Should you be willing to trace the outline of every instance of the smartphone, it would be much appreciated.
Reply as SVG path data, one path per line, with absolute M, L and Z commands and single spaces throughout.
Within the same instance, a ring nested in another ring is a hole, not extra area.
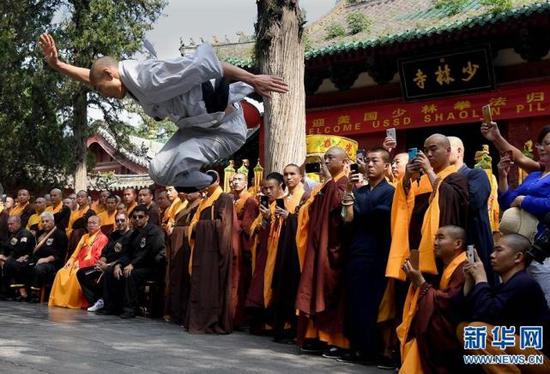
M 386 130 L 386 136 L 389 137 L 390 137 L 396 141 L 396 128 L 389 128 L 387 129 Z
M 482 107 L 482 111 L 483 115 L 484 123 L 489 124 L 492 122 L 492 116 L 491 107 L 490 105 L 486 105 Z
M 281 199 L 276 199 L 276 203 L 277 207 L 279 207 L 281 209 L 286 210 L 285 207 L 284 199 L 280 198 Z
M 359 165 L 355 163 L 354 163 L 350 165 L 350 173 L 351 175 L 356 174 L 360 173 L 359 172 Z
M 263 194 L 260 198 L 260 203 L 264 208 L 269 209 L 269 197 L 264 195 Z
M 319 163 L 309 163 L 305 165 L 305 172 L 308 173 L 320 173 L 321 169 L 321 164 Z
M 418 149 L 415 147 L 411 148 L 409 148 L 408 151 L 409 161 L 411 161 L 417 157 L 418 153 Z
M 512 150 L 508 150 L 503 153 L 507 156 L 508 156 L 508 158 L 512 161 L 514 161 L 513 155 L 513 151 Z
M 470 264 L 474 263 L 475 262 L 474 245 L 468 245 L 467 248 L 467 259 Z
M 419 269 L 419 250 L 415 249 L 411 249 L 410 252 L 409 261 L 414 269 Z

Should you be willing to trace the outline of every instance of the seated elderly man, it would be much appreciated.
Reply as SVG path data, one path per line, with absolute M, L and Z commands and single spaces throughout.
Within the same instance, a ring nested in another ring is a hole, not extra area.
M 76 274 L 79 269 L 87 267 L 94 266 L 98 261 L 103 250 L 109 239 L 100 231 L 100 219 L 95 215 L 88 218 L 87 228 L 88 232 L 82 236 L 74 252 L 63 268 L 57 272 L 52 288 L 49 301 L 49 306 L 56 306 L 77 309 L 83 308 L 87 306 L 87 302 L 82 293 Z
M 530 247 L 530 240 L 518 234 L 510 234 L 502 237 L 496 244 L 490 258 L 493 269 L 502 279 L 502 283 L 494 287 L 489 286 L 482 262 L 476 254 L 475 262 L 464 267 L 465 279 L 464 291 L 467 320 L 472 322 L 468 324 L 462 323 L 457 330 L 458 337 L 464 342 L 466 336 L 469 331 L 482 329 L 486 334 L 486 346 L 469 349 L 468 344 L 465 345 L 466 354 L 472 355 L 519 354 L 529 355 L 542 353 L 532 348 L 520 349 L 518 341 L 521 329 L 526 326 L 548 326 L 548 309 L 542 289 L 536 281 L 529 276 L 525 269 L 529 265 L 530 259 L 525 255 Z M 518 366 L 511 363 L 507 365 L 483 365 L 483 369 L 489 373 L 550 372 L 550 360 L 544 356 L 544 363 L 540 365 Z M 499 342 L 505 341 L 503 334 L 514 338 L 513 345 L 499 347 Z M 507 326 L 505 330 L 494 330 L 495 326 Z M 548 344 L 544 344 L 544 348 L 548 349 Z
M 7 243 L 0 247 L 0 264 L 2 267 L 2 273 L 1 278 L 2 282 L 3 294 L 9 297 L 13 296 L 12 293 L 12 288 L 19 288 L 19 296 L 16 298 L 27 299 L 28 295 L 26 290 L 22 285 L 18 287 L 12 287 L 13 273 L 25 267 L 25 262 L 31 254 L 35 244 L 35 239 L 31 232 L 22 226 L 21 217 L 16 215 L 8 217 L 8 229 L 10 236 Z
M 64 230 L 56 227 L 54 216 L 51 212 L 42 212 L 40 224 L 43 229 L 37 233 L 37 243 L 31 254 L 27 256 L 18 262 L 12 261 L 7 263 L 8 274 L 12 277 L 12 281 L 22 286 L 21 289 L 24 295 L 26 291 L 25 287 L 30 286 L 31 291 L 39 291 L 44 284 L 53 280 L 55 273 L 63 264 L 68 243 L 67 237 Z M 38 302 L 38 295 L 31 296 L 31 302 Z
M 144 205 L 139 205 L 132 211 L 132 226 L 136 232 L 129 244 L 129 248 L 118 261 L 111 271 L 105 272 L 103 293 L 104 301 L 104 309 L 98 310 L 98 314 L 120 314 L 120 318 L 134 318 L 138 303 L 138 290 L 146 280 L 159 277 L 157 258 L 164 248 L 164 235 L 160 227 L 148 222 L 149 209 Z
M 101 257 L 97 263 L 93 266 L 82 268 L 77 271 L 77 277 L 85 297 L 92 306 L 88 308 L 88 312 L 95 312 L 103 308 L 104 302 L 102 295 L 103 293 L 103 277 L 105 272 L 111 271 L 128 249 L 129 243 L 133 237 L 135 231 L 131 230 L 128 217 L 126 212 L 122 212 L 117 214 L 115 218 L 116 230 L 109 235 L 109 242 L 102 251 Z M 107 199 L 107 207 L 109 204 L 109 199 Z

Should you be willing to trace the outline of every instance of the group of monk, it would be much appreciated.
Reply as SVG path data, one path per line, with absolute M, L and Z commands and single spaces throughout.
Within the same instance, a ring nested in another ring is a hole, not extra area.
M 491 218 L 492 183 L 486 171 L 464 165 L 464 146 L 459 138 L 433 134 L 411 160 L 408 153 L 393 154 L 395 139 L 387 138 L 382 147 L 371 149 L 358 157 L 336 146 L 326 150 L 318 175 L 305 175 L 304 165 L 288 164 L 283 170 L 266 175 L 258 190 L 248 186 L 250 175 L 238 172 L 230 176 L 229 191 L 223 192 L 217 171 L 205 172 L 216 182 L 198 192 L 179 192 L 172 185 L 158 190 L 154 199 L 152 189 L 124 190 L 121 199 L 104 190 L 92 205 L 85 190 L 63 201 L 61 190 L 53 189 L 48 196 L 37 198 L 31 209 L 29 192 L 21 189 L 13 206 L 6 202 L 0 215 L 3 242 L 0 256 L 3 292 L 12 292 L 19 299 L 33 299 L 33 292 L 51 284 L 50 305 L 78 308 L 101 314 L 117 314 L 124 318 L 135 317 L 145 279 L 164 284 L 163 319 L 182 326 L 191 333 L 229 333 L 235 330 L 271 336 L 276 343 L 296 344 L 301 351 L 347 362 L 367 364 L 408 373 L 451 373 L 472 370 L 463 363 L 464 330 L 470 327 L 516 326 L 516 339 L 521 326 L 545 326 L 549 311 L 541 286 L 528 275 L 530 239 L 518 233 L 500 233 Z M 486 372 L 502 372 L 502 366 L 483 365 Z M 544 365 L 528 367 L 535 372 L 550 367 L 544 355 Z M 471 259 L 466 254 L 468 244 L 476 248 Z M 467 354 L 495 353 L 488 349 L 471 351 Z M 27 265 L 33 267 L 34 274 L 21 270 Z M 507 369 L 524 370 L 511 364 Z M 542 355 L 540 348 L 529 352 Z

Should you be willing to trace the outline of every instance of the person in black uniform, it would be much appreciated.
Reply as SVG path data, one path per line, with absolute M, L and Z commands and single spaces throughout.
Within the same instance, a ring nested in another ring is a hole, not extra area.
M 10 233 L 10 237 L 7 243 L 0 248 L 0 262 L 2 265 L 2 279 L 3 295 L 12 296 L 11 287 L 14 273 L 25 268 L 27 262 L 35 246 L 35 239 L 32 233 L 28 230 L 23 228 L 20 216 L 10 216 L 8 219 L 8 229 Z M 19 294 L 18 298 L 27 299 L 28 294 L 25 288 L 22 286 L 13 288 L 19 288 Z
M 101 258 L 95 266 L 83 268 L 77 271 L 77 277 L 84 295 L 91 306 L 87 310 L 90 312 L 96 312 L 100 310 L 104 307 L 103 292 L 103 277 L 105 272 L 112 272 L 113 267 L 117 264 L 121 256 L 128 250 L 130 241 L 137 232 L 130 229 L 130 224 L 128 216 L 126 212 L 121 212 L 116 215 L 115 220 L 116 230 L 109 235 L 109 241 L 102 252 Z
M 121 318 L 134 318 L 136 309 L 138 305 L 138 290 L 145 280 L 161 278 L 162 274 L 159 264 L 159 257 L 164 249 L 164 235 L 159 226 L 149 223 L 148 208 L 144 205 L 139 205 L 132 211 L 132 225 L 136 232 L 131 241 L 128 249 L 122 256 L 112 271 L 105 272 L 104 288 L 103 295 L 105 304 L 104 309 L 97 313 L 102 314 L 119 314 L 122 310 Z

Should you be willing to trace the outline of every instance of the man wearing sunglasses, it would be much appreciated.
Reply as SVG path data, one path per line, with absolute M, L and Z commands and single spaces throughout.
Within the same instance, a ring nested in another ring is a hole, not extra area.
M 105 306 L 103 314 L 120 314 L 120 318 L 134 318 L 136 309 L 138 305 L 138 290 L 145 280 L 156 278 L 160 272 L 157 263 L 157 257 L 164 248 L 164 236 L 159 226 L 149 223 L 148 208 L 144 205 L 139 205 L 132 211 L 132 226 L 135 232 L 130 241 L 128 248 L 120 258 L 111 271 L 105 273 L 103 293 Z
M 104 273 L 112 272 L 121 257 L 129 249 L 129 244 L 135 233 L 130 227 L 128 215 L 124 212 L 115 215 L 115 229 L 109 236 L 109 241 L 103 250 L 100 258 L 95 266 L 83 268 L 77 271 L 77 277 L 84 295 L 91 306 L 87 310 L 90 312 L 97 312 L 103 309 L 104 305 L 103 294 Z

